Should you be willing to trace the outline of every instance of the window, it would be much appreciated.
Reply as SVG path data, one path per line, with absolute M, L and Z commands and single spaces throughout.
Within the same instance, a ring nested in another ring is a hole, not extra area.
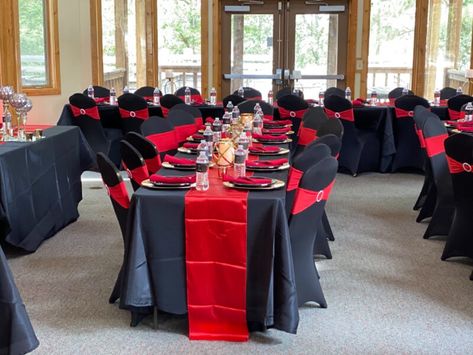
M 471 65 L 471 56 L 473 5 L 473 0 L 467 0 L 451 2 L 434 0 L 429 0 L 429 10 L 427 36 L 426 61 L 425 66 L 425 80 L 424 93 L 425 97 L 432 98 L 436 88 L 451 87 L 456 88 L 461 87 L 464 92 L 468 92 L 469 87 L 465 74 L 465 70 L 469 69 Z
M 371 5 L 369 46 L 368 67 L 368 91 L 376 90 L 381 97 L 386 95 L 392 89 L 396 87 L 406 87 L 411 88 L 414 45 L 414 36 L 416 12 L 416 0 L 410 0 L 394 1 L 390 0 L 372 0 Z
M 31 95 L 58 94 L 60 91 L 59 86 L 59 61 L 57 19 L 57 0 L 18 0 L 20 52 L 21 82 L 22 87 L 25 92 Z

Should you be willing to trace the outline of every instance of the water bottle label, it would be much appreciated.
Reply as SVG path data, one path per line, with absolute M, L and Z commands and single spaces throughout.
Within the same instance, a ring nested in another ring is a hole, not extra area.
M 219 126 L 213 126 L 213 131 L 216 132 L 221 132 L 222 130 L 222 126 L 218 125 Z
M 206 173 L 208 170 L 208 164 L 206 163 L 197 163 L 196 166 L 196 172 L 201 173 Z
M 237 144 L 241 145 L 244 150 L 248 150 L 249 142 L 249 141 L 247 142 L 240 142 Z
M 213 140 L 213 135 L 205 135 L 204 138 L 205 136 L 205 141 L 208 142 L 212 142 Z
M 244 164 L 245 162 L 245 154 L 241 155 L 235 155 L 235 159 L 234 163 L 237 164 Z

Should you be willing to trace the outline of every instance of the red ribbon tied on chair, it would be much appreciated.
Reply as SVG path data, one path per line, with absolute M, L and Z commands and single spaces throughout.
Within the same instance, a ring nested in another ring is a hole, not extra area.
M 80 108 L 71 104 L 70 106 L 72 113 L 74 117 L 78 117 L 82 115 L 85 115 L 97 120 L 100 120 L 100 117 L 99 112 L 97 106 L 96 106 L 89 108 Z
M 354 117 L 354 113 L 353 109 L 350 109 L 338 112 L 330 110 L 331 109 L 325 108 L 324 108 L 326 115 L 327 113 L 328 118 L 335 118 L 342 119 L 347 121 L 354 122 L 355 121 Z
M 395 114 L 396 118 L 414 117 L 414 111 L 409 111 L 396 107 L 395 108 Z
M 425 145 L 428 157 L 432 157 L 445 152 L 444 143 L 445 139 L 448 138 L 448 134 L 442 134 L 436 136 L 424 138 L 425 142 Z
M 148 139 L 155 145 L 158 151 L 162 153 L 171 150 L 178 148 L 178 144 L 175 130 L 171 130 L 166 132 L 151 134 L 145 137 Z
M 121 206 L 126 209 L 128 209 L 130 205 L 130 203 L 127 190 L 124 181 L 121 181 L 121 182 L 114 186 L 109 186 L 105 184 L 104 185 L 104 186 L 107 191 L 107 193 L 110 197 L 113 200 Z
M 126 170 L 129 177 L 131 179 L 136 182 L 136 183 L 141 185 L 142 181 L 149 178 L 149 172 L 147 166 L 145 165 L 140 166 L 130 170 L 122 160 L 122 164 L 125 169 Z
M 303 173 L 304 172 L 293 167 L 292 166 L 289 170 L 287 186 L 287 191 L 292 191 L 298 188 L 300 180 L 301 180 Z
M 154 157 L 146 159 L 145 160 L 148 171 L 150 175 L 155 173 L 160 169 L 162 165 L 161 160 L 159 154 Z
M 425 141 L 422 130 L 417 128 L 417 126 L 415 126 L 416 133 L 418 137 L 421 148 L 426 148 Z
M 303 116 L 307 109 L 297 110 L 288 110 L 282 107 L 279 107 L 279 109 L 280 119 L 289 118 L 297 118 L 302 119 Z
M 452 120 L 464 119 L 465 117 L 465 112 L 463 111 L 459 111 L 453 110 L 449 108 L 448 110 L 449 118 Z
M 470 173 L 472 173 L 473 169 L 472 167 L 472 163 L 464 162 L 462 163 L 448 156 L 446 156 L 448 165 L 449 166 L 449 170 L 451 174 L 457 174 L 465 172 Z
M 305 146 L 310 143 L 317 138 L 317 130 L 302 126 L 299 130 L 298 133 L 299 138 L 298 141 L 298 145 Z
M 186 138 L 192 135 L 196 132 L 196 125 L 194 124 L 185 124 L 187 125 L 175 126 L 176 136 L 177 136 L 178 142 L 182 142 L 186 140 Z
M 149 118 L 149 112 L 147 108 L 141 109 L 142 110 L 129 111 L 125 109 L 121 108 L 119 108 L 120 116 L 125 119 L 128 118 L 137 118 L 145 120 Z
M 322 190 L 318 191 L 314 191 L 305 189 L 299 187 L 296 191 L 294 203 L 291 213 L 293 215 L 299 214 L 316 203 L 323 201 L 327 201 L 335 181 L 335 180 Z

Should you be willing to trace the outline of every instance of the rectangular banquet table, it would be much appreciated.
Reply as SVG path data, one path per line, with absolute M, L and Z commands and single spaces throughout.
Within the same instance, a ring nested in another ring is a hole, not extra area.
M 82 198 L 81 173 L 89 167 L 94 161 L 93 153 L 78 127 L 64 127 L 52 127 L 44 130 L 44 138 L 35 142 L 7 142 L 0 145 L 0 241 L 5 242 L 29 252 L 35 251 L 44 240 L 50 237 L 67 225 L 79 217 L 77 207 Z
M 121 292 L 120 307 L 135 312 L 147 313 L 155 306 L 160 310 L 175 314 L 187 314 L 186 286 L 184 211 L 186 190 L 152 190 L 141 187 L 134 194 L 130 206 L 126 242 L 124 266 L 124 277 Z M 248 193 L 247 252 L 247 321 L 250 330 L 263 330 L 271 326 L 290 333 L 296 333 L 299 319 L 290 239 L 285 208 L 285 188 L 277 190 L 267 191 L 252 191 Z M 267 173 L 254 173 L 258 175 L 287 180 L 287 171 Z M 161 169 L 159 173 L 165 175 L 187 175 L 190 173 L 175 170 Z M 178 156 L 185 156 L 179 152 Z

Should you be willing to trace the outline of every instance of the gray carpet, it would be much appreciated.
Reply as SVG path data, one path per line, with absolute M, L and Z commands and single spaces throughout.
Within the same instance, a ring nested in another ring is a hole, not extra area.
M 386 354 L 405 353 L 428 354 L 473 354 L 473 283 L 469 278 L 473 265 L 465 261 L 445 262 L 440 261 L 444 240 L 422 240 L 426 225 L 415 223 L 416 212 L 411 211 L 423 179 L 419 176 L 403 174 L 389 175 L 363 174 L 356 178 L 340 174 L 327 207 L 336 238 L 331 244 L 334 260 L 316 260 L 328 305 L 326 310 L 310 304 L 301 308 L 298 335 L 292 335 L 273 330 L 262 333 L 252 333 L 249 343 L 204 342 L 188 341 L 186 319 L 160 315 L 158 331 L 152 330 L 150 318 L 136 328 L 129 328 L 129 313 L 107 303 L 120 263 L 123 249 L 119 230 L 108 197 L 99 182 L 84 181 L 84 199 L 80 205 L 80 219 L 43 244 L 37 252 L 31 255 L 10 258 L 11 267 L 41 344 L 35 354 L 146 354 L 169 353 L 282 353 Z

